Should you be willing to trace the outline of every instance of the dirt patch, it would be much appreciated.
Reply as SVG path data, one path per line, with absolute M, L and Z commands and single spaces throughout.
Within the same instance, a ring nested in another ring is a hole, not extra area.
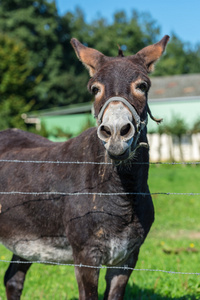
M 188 233 L 188 237 L 192 239 L 200 239 L 200 232 L 198 232 L 192 231 Z
M 178 231 L 173 231 L 151 232 L 150 235 L 152 234 L 153 237 L 164 239 L 162 238 L 164 237 L 172 239 L 180 239 L 184 238 L 192 240 L 196 240 L 200 239 L 200 231 L 181 230 L 180 230 L 176 230 Z

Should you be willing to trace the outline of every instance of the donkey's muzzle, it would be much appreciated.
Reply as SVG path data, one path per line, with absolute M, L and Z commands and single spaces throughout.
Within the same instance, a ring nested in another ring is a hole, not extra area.
M 98 115 L 98 122 L 99 126 L 97 132 L 98 136 L 103 142 L 104 146 L 108 153 L 111 158 L 117 160 L 124 160 L 129 158 L 131 152 L 137 148 L 138 141 L 140 134 L 141 130 L 146 126 L 147 120 L 141 121 L 139 116 L 135 109 L 125 98 L 119 97 L 112 97 L 106 101 Z
M 97 133 L 99 138 L 103 141 L 104 145 L 104 146 L 108 152 L 109 156 L 113 159 L 123 160 L 128 158 L 129 154 L 129 149 L 133 141 L 133 138 L 135 133 L 135 129 L 132 123 L 130 122 L 121 122 L 119 119 L 115 124 L 103 123 L 99 126 Z
M 98 135 L 101 140 L 105 142 L 106 142 L 111 138 L 115 136 L 116 137 L 119 139 L 121 139 L 124 141 L 130 140 L 133 136 L 135 132 L 135 129 L 131 122 L 128 122 L 124 124 L 117 124 L 119 125 L 115 127 L 114 125 L 106 124 L 102 124 L 98 129 Z

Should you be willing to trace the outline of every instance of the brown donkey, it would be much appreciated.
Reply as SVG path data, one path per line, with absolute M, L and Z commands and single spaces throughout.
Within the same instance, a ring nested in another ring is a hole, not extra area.
M 0 132 L 0 203 L 1 207 L 0 220 L 0 241 L 13 252 L 13 261 L 6 272 L 4 280 L 6 288 L 7 300 L 20 299 L 26 274 L 32 261 L 69 263 L 74 262 L 79 291 L 79 300 L 99 299 L 97 290 L 100 265 L 111 266 L 116 268 L 107 268 L 106 279 L 107 284 L 104 299 L 123 299 L 129 276 L 137 261 L 139 250 L 147 235 L 154 219 L 154 210 L 147 182 L 148 176 L 148 164 L 149 160 L 147 134 L 147 112 L 151 115 L 147 102 L 147 96 L 150 85 L 149 72 L 153 70 L 154 63 L 160 58 L 170 37 L 166 36 L 159 42 L 144 48 L 135 55 L 124 57 L 120 50 L 118 57 L 107 57 L 98 51 L 85 46 L 73 38 L 71 42 L 78 57 L 88 69 L 91 76 L 88 87 L 95 96 L 94 109 L 98 124 L 98 128 L 91 128 L 75 138 L 63 143 L 54 143 L 33 134 L 14 129 Z M 44 161 L 67 161 L 67 164 L 49 163 Z M 25 163 L 12 160 L 29 161 Z M 33 163 L 34 160 L 42 163 Z M 83 164 L 74 164 L 78 161 Z M 89 268 L 83 265 L 94 266 Z

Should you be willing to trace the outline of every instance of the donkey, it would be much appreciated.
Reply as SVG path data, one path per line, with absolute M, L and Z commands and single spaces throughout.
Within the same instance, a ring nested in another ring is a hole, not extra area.
M 153 69 L 154 63 L 159 59 L 166 47 L 169 37 L 165 36 L 157 43 L 146 47 L 134 55 L 125 57 L 120 49 L 118 57 L 108 57 L 94 49 L 87 47 L 73 37 L 71 43 L 79 59 L 89 71 L 91 78 L 88 84 L 88 88 L 95 97 L 94 108 L 98 126 L 87 130 L 77 137 L 62 143 L 54 143 L 42 137 L 16 129 L 10 129 L 0 132 L 0 240 L 13 254 L 12 261 L 7 270 L 4 277 L 7 299 L 11 300 L 20 299 L 26 274 L 33 261 L 68 263 L 74 262 L 80 300 L 93 300 L 98 299 L 98 288 L 99 267 L 103 265 L 116 268 L 108 268 L 106 275 L 106 287 L 104 299 L 123 299 L 128 280 L 137 261 L 140 247 L 144 241 L 154 220 L 154 209 L 147 182 L 148 178 L 148 164 L 149 160 L 147 134 L 147 113 L 152 117 L 147 101 L 147 95 L 151 84 L 148 75 Z M 62 160 L 69 163 L 55 163 Z M 159 123 L 161 119 L 154 119 Z

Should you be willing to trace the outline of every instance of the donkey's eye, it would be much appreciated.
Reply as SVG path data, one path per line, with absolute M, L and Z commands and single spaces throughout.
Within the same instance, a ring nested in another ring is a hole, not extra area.
M 143 92 L 144 93 L 148 91 L 148 87 L 146 83 L 147 82 L 141 82 L 143 83 L 139 83 L 136 88 Z
M 98 87 L 94 86 L 91 88 L 92 94 L 96 95 L 100 90 Z

